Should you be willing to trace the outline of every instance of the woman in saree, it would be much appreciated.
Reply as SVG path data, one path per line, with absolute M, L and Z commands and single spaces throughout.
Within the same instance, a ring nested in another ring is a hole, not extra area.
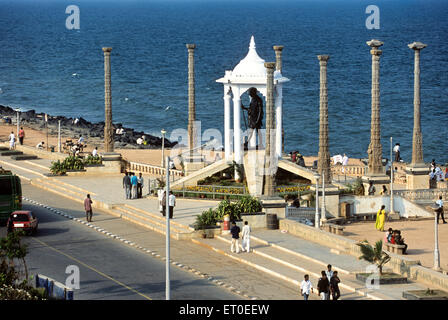
M 384 231 L 384 226 L 386 214 L 385 209 L 385 205 L 382 205 L 380 210 L 378 210 L 376 218 L 375 228 L 380 231 Z

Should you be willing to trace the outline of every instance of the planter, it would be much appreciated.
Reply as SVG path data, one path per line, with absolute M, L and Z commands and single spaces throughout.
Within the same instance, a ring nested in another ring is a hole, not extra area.
M 243 213 L 240 215 L 242 220 L 244 221 L 248 221 L 249 226 L 252 228 L 266 228 L 266 213 L 262 212 L 257 212 L 255 213 Z
M 416 290 L 404 291 L 402 295 L 404 299 L 413 300 L 448 300 L 448 292 L 447 292 L 440 290 L 433 290 L 427 289 L 429 290 Z
M 400 284 L 407 283 L 407 277 L 403 277 L 403 276 L 398 274 L 387 272 L 386 272 L 379 276 L 379 284 Z M 373 273 L 357 273 L 356 275 L 356 279 L 364 283 L 365 283 L 367 279 L 373 275 L 375 274 Z M 371 284 L 375 284 L 373 278 Z

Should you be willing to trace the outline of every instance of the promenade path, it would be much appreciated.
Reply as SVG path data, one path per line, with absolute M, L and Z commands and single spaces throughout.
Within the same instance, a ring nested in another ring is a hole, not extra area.
M 333 264 L 333 270 L 338 270 L 340 274 L 343 299 L 375 299 L 398 300 L 402 298 L 402 292 L 406 290 L 427 289 L 424 285 L 408 280 L 408 284 L 400 285 L 383 285 L 378 289 L 368 289 L 366 285 L 355 278 L 355 272 L 365 271 L 368 264 L 352 256 L 332 252 L 330 248 L 308 241 L 294 235 L 276 230 L 254 229 L 252 242 L 253 252 L 236 254 L 230 252 L 230 239 L 228 235 L 221 235 L 211 239 L 196 238 L 182 241 L 190 241 L 236 262 L 253 268 L 262 280 L 264 275 L 276 279 L 288 287 L 297 288 L 306 273 L 310 275 L 312 281 L 315 286 L 321 270 L 325 270 L 327 264 Z M 122 185 L 122 179 L 123 175 L 46 177 L 50 160 L 41 159 L 28 161 L 16 161 L 6 157 L 0 157 L 0 164 L 6 169 L 11 169 L 25 180 L 31 181 L 33 185 L 39 186 L 47 190 L 77 201 L 81 207 L 86 194 L 90 193 L 94 202 L 101 202 L 111 206 L 116 205 L 124 205 L 131 206 L 149 215 L 161 216 L 158 209 L 158 200 L 154 197 L 147 197 L 143 199 L 127 200 Z M 186 230 L 194 222 L 196 215 L 207 209 L 218 205 L 219 201 L 178 199 L 172 222 L 173 227 L 184 226 Z M 115 226 L 113 232 L 118 236 L 125 238 L 141 246 L 140 242 L 145 240 L 138 237 L 133 237 L 126 228 L 119 228 Z M 219 274 L 220 265 L 209 266 L 204 261 L 202 266 L 207 269 L 207 274 L 213 274 L 214 269 Z M 107 224 L 100 227 L 107 230 Z M 155 231 L 163 234 L 163 229 Z M 160 255 L 164 254 L 161 247 Z M 234 282 L 233 287 L 239 285 Z M 233 275 L 228 275 L 230 280 Z

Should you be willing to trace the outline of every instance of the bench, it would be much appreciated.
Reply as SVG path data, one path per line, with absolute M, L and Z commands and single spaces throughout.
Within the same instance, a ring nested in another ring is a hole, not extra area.
M 401 245 L 389 243 L 385 243 L 385 247 L 387 251 L 397 254 L 401 255 L 405 254 L 403 252 L 406 246 L 405 245 Z
M 357 221 L 360 220 L 369 221 L 376 220 L 376 213 L 365 213 L 361 214 L 354 214 L 349 217 L 352 218 Z
M 339 235 L 343 235 L 344 233 L 344 228 L 343 226 L 330 223 L 326 223 L 325 226 L 331 234 L 332 233 Z

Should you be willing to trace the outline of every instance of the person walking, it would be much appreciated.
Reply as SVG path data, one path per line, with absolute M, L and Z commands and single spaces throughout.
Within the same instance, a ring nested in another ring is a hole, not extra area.
M 384 232 L 384 226 L 386 215 L 385 209 L 385 205 L 383 205 L 382 204 L 381 209 L 378 210 L 376 218 L 375 228 L 380 231 Z
M 236 252 L 238 255 L 239 251 L 239 237 L 240 229 L 236 224 L 233 220 L 231 229 L 230 231 L 232 236 L 231 247 L 231 251 L 232 253 Z
M 137 180 L 137 198 L 142 198 L 142 193 L 144 185 L 144 181 L 142 175 L 142 173 L 139 173 L 139 176 Z
M 334 271 L 332 276 L 330 280 L 330 291 L 332 296 L 332 300 L 338 300 L 341 294 L 340 293 L 339 285 L 340 281 L 339 277 L 338 276 L 338 272 L 336 271 Z
M 333 265 L 329 264 L 327 266 L 326 275 L 328 279 L 328 281 L 330 281 L 332 276 L 333 276 L 332 266 Z
M 125 193 L 126 199 L 130 199 L 131 197 L 131 182 L 128 171 L 127 173 L 126 171 L 123 180 L 123 188 L 125 189 Z
M 16 139 L 14 134 L 12 130 L 11 133 L 9 136 L 9 149 L 12 150 L 15 148 L 15 141 Z
M 439 198 L 436 202 L 436 204 L 438 207 L 436 211 L 437 215 L 437 225 L 439 222 L 439 218 L 441 215 L 443 223 L 445 224 L 447 223 L 444 218 L 444 212 L 442 196 L 439 196 Z
M 174 208 L 176 204 L 176 198 L 171 190 L 169 193 L 168 203 L 169 201 L 169 219 L 173 219 L 173 214 Z
M 21 127 L 18 134 L 20 145 L 23 145 L 24 137 L 25 137 L 25 133 L 23 127 Z
M 307 301 L 309 297 L 311 291 L 312 294 L 313 292 L 313 287 L 311 282 L 309 279 L 309 275 L 307 274 L 305 274 L 304 279 L 301 283 L 300 287 L 301 293 L 301 294 L 304 298 L 305 301 Z
M 131 173 L 131 179 L 130 177 L 132 188 L 132 199 L 137 199 L 137 186 L 138 180 L 135 174 L 133 173 Z
M 92 220 L 92 203 L 93 203 L 90 197 L 90 194 L 87 194 L 87 196 L 85 200 L 84 201 L 84 206 L 86 214 L 86 218 L 87 222 L 91 222 Z
M 319 279 L 317 287 L 318 289 L 318 293 L 321 298 L 321 300 L 329 300 L 329 292 L 330 294 L 329 287 L 329 282 L 325 271 L 321 271 L 321 273 L 322 277 Z
M 251 229 L 249 225 L 248 226 L 248 221 L 245 221 L 242 230 L 242 249 L 243 253 L 245 251 L 249 253 L 250 251 L 250 235 Z

